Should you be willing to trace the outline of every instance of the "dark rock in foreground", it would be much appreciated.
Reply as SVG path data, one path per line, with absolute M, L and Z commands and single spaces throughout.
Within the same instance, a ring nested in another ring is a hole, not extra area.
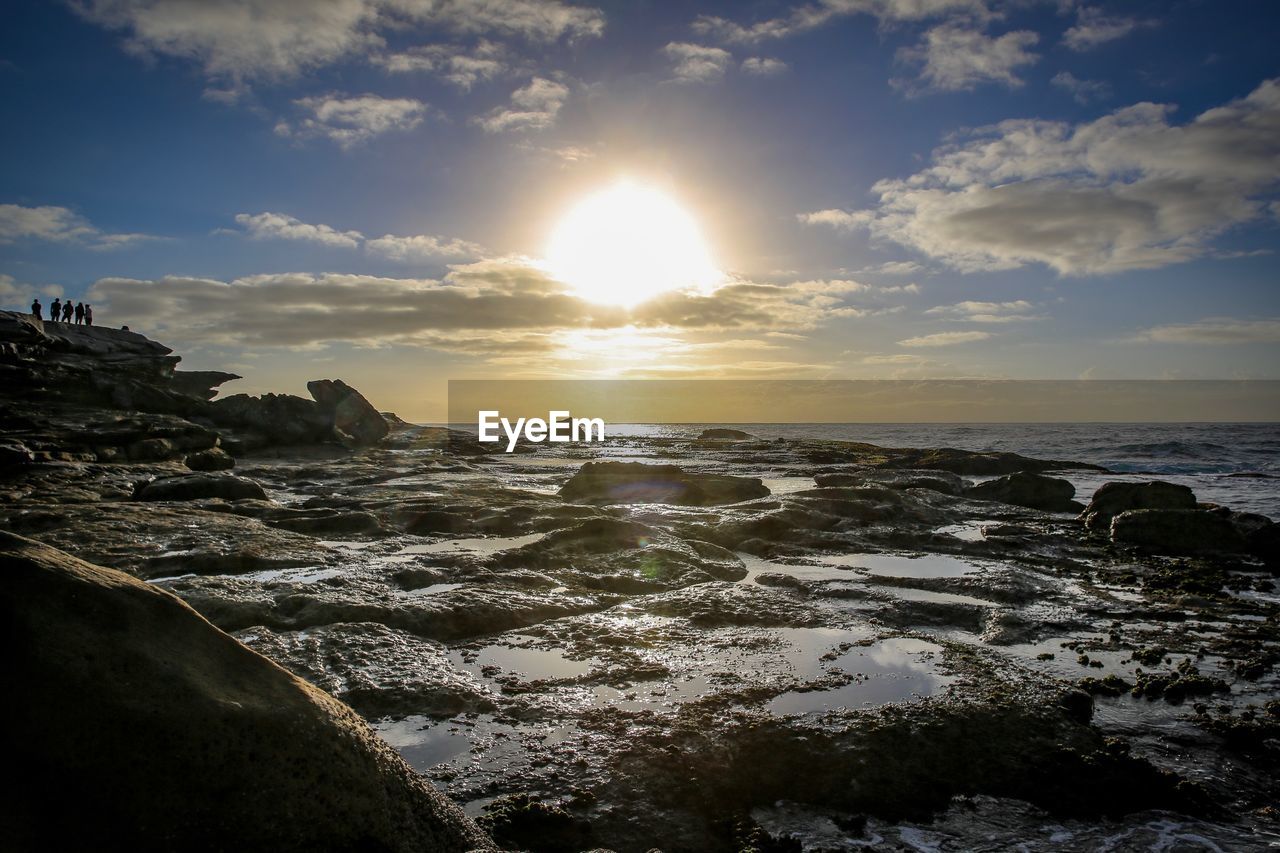
M 1112 540 L 1118 543 L 1133 545 L 1159 553 L 1177 555 L 1237 553 L 1246 551 L 1246 540 L 1227 517 L 1209 510 L 1195 509 L 1140 509 L 1121 512 L 1112 519 L 1110 533 Z
M 1194 493 L 1189 487 L 1161 481 L 1138 482 L 1110 482 L 1103 485 L 1097 490 L 1082 514 L 1082 519 L 1088 529 L 1103 532 L 1108 531 L 1115 516 L 1127 510 L 1152 509 L 1196 509 L 1197 503 Z
M 1079 512 L 1084 507 L 1074 500 L 1075 488 L 1069 481 L 1033 473 L 1019 472 L 979 484 L 966 490 L 966 497 L 992 501 L 1053 512 Z
M 234 458 L 218 447 L 214 447 L 187 456 L 184 461 L 187 467 L 194 471 L 200 471 L 205 472 L 227 470 L 233 468 L 235 464 Z
M 758 478 L 690 473 L 674 465 L 649 465 L 641 463 L 589 462 L 582 466 L 559 491 L 560 496 L 571 501 L 606 504 L 623 503 L 656 503 L 695 506 L 706 506 L 731 503 L 767 496 L 771 493 Z
M 357 446 L 365 446 L 375 444 L 387 436 L 390 430 L 388 422 L 368 400 L 356 390 L 340 380 L 313 380 L 307 384 L 308 389 L 322 412 L 329 417 L 331 427 L 337 437 L 345 443 Z
M 749 433 L 741 430 L 729 428 L 710 428 L 705 430 L 698 436 L 698 440 L 719 440 L 738 441 L 755 439 L 757 437 Z
M 196 474 L 160 478 L 143 484 L 135 491 L 135 498 L 144 501 L 183 501 L 220 498 L 227 500 L 253 499 L 266 500 L 267 496 L 261 485 L 252 479 L 229 475 Z
M 291 675 L 212 626 L 176 597 L 115 571 L 100 568 L 33 541 L 0 532 L 0 612 L 11 638 L 10 678 L 23 689 L 4 732 L 6 757 L 22 779 L 0 808 L 7 843 L 17 849 L 179 849 L 185 850 L 340 849 L 398 851 L 494 849 L 488 839 L 460 810 L 421 779 L 349 707 Z

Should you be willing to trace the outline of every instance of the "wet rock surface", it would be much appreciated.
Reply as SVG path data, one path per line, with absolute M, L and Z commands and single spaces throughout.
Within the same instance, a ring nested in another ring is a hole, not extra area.
M 508 845 L 535 850 L 753 850 L 1063 848 L 1259 849 L 1277 838 L 1280 618 L 1275 576 L 1276 525 L 1269 519 L 1200 504 L 1188 490 L 1116 480 L 1086 466 L 959 450 L 894 449 L 849 442 L 622 437 L 584 448 L 540 446 L 534 453 L 488 453 L 441 430 L 385 419 L 392 431 L 374 446 L 256 444 L 255 429 L 79 405 L 27 411 L 32 421 L 5 434 L 13 460 L 0 477 L 0 526 L 135 576 L 176 595 L 246 645 L 353 705 L 406 760 Z M 263 496 L 139 501 L 136 482 L 192 474 L 182 460 L 215 446 L 234 451 L 236 475 L 259 484 Z M 33 436 L 84 434 L 90 421 L 104 449 L 156 437 L 173 443 L 103 459 L 89 438 L 59 445 Z M 1105 483 L 1078 519 L 1054 481 L 1083 474 Z M 1172 511 L 1223 535 L 1213 547 L 1183 548 Z

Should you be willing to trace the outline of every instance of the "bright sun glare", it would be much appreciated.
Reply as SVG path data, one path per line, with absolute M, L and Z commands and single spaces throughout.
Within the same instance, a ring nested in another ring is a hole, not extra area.
M 724 278 L 716 268 L 694 219 L 672 199 L 657 190 L 625 181 L 581 201 L 560 221 L 551 237 L 546 258 L 550 274 L 571 286 L 582 297 L 592 302 L 631 306 L 671 290 L 708 288 Z

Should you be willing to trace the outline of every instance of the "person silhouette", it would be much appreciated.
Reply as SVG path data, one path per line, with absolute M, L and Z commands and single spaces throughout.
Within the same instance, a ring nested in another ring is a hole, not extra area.
M 62 323 L 71 323 L 73 312 L 73 306 L 69 299 L 63 304 L 62 311 Z
M 84 315 L 85 325 L 92 326 L 93 322 L 93 316 L 92 309 L 90 304 L 85 304 L 84 309 Z
M 36 319 L 42 319 L 42 306 L 38 299 L 33 299 L 31 307 L 31 312 Z
M 84 315 L 84 308 L 83 303 L 77 303 L 74 308 L 74 317 L 76 325 L 83 325 Z
M 50 322 L 56 322 L 60 316 L 61 308 L 61 302 L 60 298 L 55 298 L 51 304 L 50 309 Z

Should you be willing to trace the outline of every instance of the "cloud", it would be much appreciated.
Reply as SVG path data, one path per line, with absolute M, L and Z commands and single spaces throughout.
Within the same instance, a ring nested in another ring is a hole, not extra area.
M 1158 326 L 1139 332 L 1137 340 L 1166 343 L 1223 345 L 1265 343 L 1280 343 L 1280 318 L 1252 319 L 1220 318 L 1208 318 L 1196 322 Z
M 561 83 L 541 77 L 534 77 L 528 84 L 512 93 L 509 105 L 495 109 L 472 121 L 488 132 L 493 133 L 515 131 L 542 130 L 552 126 L 570 93 L 568 87 Z
M 853 212 L 837 209 L 826 209 L 817 211 L 797 214 L 797 219 L 804 224 L 827 226 L 841 230 L 849 230 L 866 227 L 874 221 L 875 213 L 868 211 L 859 211 Z
M 495 79 L 512 71 L 514 63 L 504 45 L 482 38 L 477 44 L 469 48 L 459 45 L 435 44 L 413 48 L 407 51 L 375 57 L 375 63 L 392 73 L 426 72 L 434 74 L 463 90 L 469 90 L 477 83 Z
M 1070 94 L 1077 103 L 1086 104 L 1096 100 L 1104 100 L 1110 97 L 1112 93 L 1111 86 L 1105 82 L 1077 78 L 1069 72 L 1064 71 L 1057 74 L 1050 80 L 1051 84 Z
M 685 42 L 670 42 L 663 48 L 663 52 L 673 63 L 672 69 L 675 81 L 686 83 L 701 83 L 714 82 L 722 78 L 733 59 L 732 55 L 724 49 Z
M 1100 45 L 1123 38 L 1140 28 L 1154 26 L 1155 22 L 1126 17 L 1107 15 L 1100 7 L 1079 7 L 1077 11 L 1077 23 L 1065 32 L 1062 41 L 1068 48 L 1080 52 L 1092 50 Z
M 63 288 L 57 284 L 36 285 L 19 282 L 11 276 L 6 274 L 0 274 L 0 305 L 7 305 L 16 306 L 19 311 L 27 311 L 33 299 L 42 297 L 47 298 L 62 296 L 64 292 Z
M 1017 300 L 1004 302 L 964 301 L 952 305 L 936 306 L 925 311 L 927 315 L 947 317 L 951 319 L 982 323 L 1008 323 L 1043 319 L 1043 316 L 1033 314 L 1034 306 L 1027 300 Z
M 340 231 L 328 225 L 306 223 L 286 214 L 269 212 L 256 214 L 238 214 L 234 219 L 251 238 L 259 240 L 285 240 L 309 242 L 337 248 L 359 248 L 362 244 L 367 252 L 394 261 L 410 263 L 448 258 L 475 257 L 483 253 L 483 248 L 477 244 L 464 240 L 436 235 L 399 236 L 390 234 L 368 239 L 358 230 Z
M 919 365 L 931 362 L 921 356 L 912 354 L 874 354 L 860 358 L 860 363 L 871 365 Z
M 406 262 L 422 262 L 443 258 L 474 257 L 483 253 L 483 248 L 477 244 L 460 239 L 429 235 L 399 236 L 388 234 L 378 238 L 369 240 L 365 243 L 367 251 L 395 261 Z
M 933 28 L 925 33 L 919 45 L 899 50 L 898 59 L 903 62 L 922 65 L 918 81 L 893 80 L 894 85 L 913 96 L 934 92 L 970 91 L 983 84 L 994 83 L 1017 89 L 1025 82 L 1015 74 L 1016 69 L 1036 63 L 1039 57 L 1028 49 L 1039 42 L 1039 35 L 1029 30 L 1012 31 L 994 38 L 964 24 L 947 23 Z
M 554 0 L 387 0 L 238 0 L 234 2 L 210 2 L 206 0 L 72 0 L 72 7 L 87 20 L 106 28 L 127 32 L 126 50 L 144 56 L 165 56 L 199 63 L 208 77 L 238 83 L 254 78 L 284 78 L 358 54 L 370 54 L 383 47 L 382 31 L 419 27 L 435 32 L 464 36 L 485 35 L 517 37 L 538 43 L 598 36 L 603 32 L 605 20 L 599 9 L 570 5 Z
M 905 179 L 880 180 L 873 188 L 880 201 L 874 211 L 819 211 L 817 221 L 866 226 L 874 237 L 909 246 L 963 271 L 1011 269 L 1042 262 L 1063 275 L 1089 275 L 1162 267 L 1211 254 L 1211 239 L 1229 227 L 1262 218 L 1280 177 L 1280 81 L 1266 81 L 1247 96 L 1203 113 L 1184 125 L 1170 124 L 1171 106 L 1143 102 L 1081 125 L 1041 120 L 1009 120 L 977 131 L 934 152 L 931 166 Z
M 269 212 L 256 214 L 237 214 L 234 220 L 244 228 L 247 234 L 254 239 L 278 239 L 311 242 L 334 247 L 356 248 L 364 238 L 359 231 L 339 231 L 327 225 L 308 224 L 285 214 Z
M 788 70 L 788 66 L 785 62 L 773 58 L 757 57 L 750 57 L 743 60 L 740 67 L 743 72 L 755 76 L 776 76 L 784 73 Z
M 0 204 L 0 245 L 29 240 L 81 245 L 94 250 L 111 250 L 150 240 L 161 239 L 150 235 L 135 233 L 107 233 L 67 208 L 58 206 L 27 207 L 14 204 Z
M 405 98 L 385 98 L 371 94 L 352 97 L 331 94 L 323 96 L 314 96 L 295 100 L 294 104 L 310 116 L 294 124 L 282 121 L 274 129 L 279 136 L 322 136 L 332 140 L 344 149 L 351 149 L 387 132 L 412 130 L 421 124 L 427 111 L 427 105 L 415 99 Z
M 980 21 L 993 16 L 985 0 L 821 0 L 793 8 L 789 14 L 746 25 L 718 16 L 700 15 L 692 25 L 695 33 L 730 43 L 752 44 L 766 40 L 787 37 L 823 26 L 838 18 L 860 14 L 874 16 L 885 24 L 926 20 L 932 18 L 958 16 Z
M 945 332 L 910 338 L 898 341 L 899 345 L 909 347 L 938 347 L 955 345 L 985 340 L 994 337 L 991 333 L 983 331 L 965 331 L 961 332 Z
M 796 331 L 813 328 L 833 318 L 859 316 L 864 312 L 844 304 L 843 296 L 856 290 L 856 282 L 828 281 L 770 284 L 736 281 L 708 294 L 668 293 L 630 309 L 592 304 L 575 295 L 533 263 L 521 258 L 500 258 L 450 266 L 443 279 L 391 278 L 366 275 L 291 273 L 249 276 L 231 281 L 174 276 L 151 280 L 104 278 L 94 284 L 89 294 L 95 302 L 108 302 L 110 313 L 133 326 L 187 345 L 313 348 L 339 342 L 363 346 L 402 344 L 446 348 L 496 335 L 531 346 L 528 336 L 572 329 L 604 329 Z
M 887 275 L 903 275 L 901 276 L 913 275 L 924 270 L 922 265 L 913 261 L 893 261 L 886 262 L 876 267 L 868 269 L 867 272 L 877 273 Z

